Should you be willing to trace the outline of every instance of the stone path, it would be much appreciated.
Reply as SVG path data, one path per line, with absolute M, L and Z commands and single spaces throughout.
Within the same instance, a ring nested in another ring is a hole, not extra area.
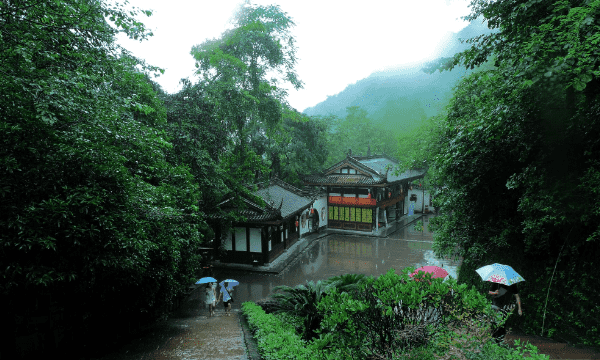
M 223 306 L 218 307 L 213 317 L 207 317 L 208 311 L 200 302 L 201 290 L 196 290 L 172 316 L 169 320 L 157 324 L 143 334 L 110 353 L 100 357 L 93 357 L 93 359 L 109 360 L 171 360 L 175 359 L 198 360 L 248 360 L 243 331 L 240 322 L 240 315 L 239 310 L 232 310 L 231 316 L 226 316 Z

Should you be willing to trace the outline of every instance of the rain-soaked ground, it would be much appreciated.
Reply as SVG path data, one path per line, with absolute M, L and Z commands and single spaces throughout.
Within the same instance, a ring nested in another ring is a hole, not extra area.
M 387 272 L 391 268 L 399 271 L 405 267 L 431 265 L 442 266 L 456 279 L 456 263 L 435 260 L 432 249 L 432 236 L 429 232 L 424 233 L 414 231 L 414 226 L 410 226 L 392 234 L 387 238 L 381 238 L 362 236 L 333 234 L 317 240 L 312 245 L 306 249 L 279 274 L 255 273 L 242 270 L 225 270 L 215 271 L 216 279 L 230 278 L 239 281 L 240 285 L 235 287 L 234 301 L 234 308 L 240 308 L 242 303 L 246 301 L 256 301 L 267 297 L 276 286 L 281 285 L 293 286 L 303 284 L 307 281 L 318 281 L 342 274 L 353 273 L 377 276 Z
M 309 281 L 323 280 L 330 277 L 348 273 L 356 273 L 376 276 L 385 273 L 391 268 L 399 270 L 405 267 L 431 265 L 443 266 L 455 279 L 457 263 L 435 259 L 432 250 L 432 233 L 415 231 L 413 224 L 384 238 L 334 234 L 318 239 L 293 260 L 289 264 L 280 274 L 274 274 L 222 269 L 215 271 L 215 277 L 220 280 L 227 278 L 238 280 L 240 284 L 232 295 L 234 299 L 232 316 L 225 316 L 222 304 L 217 309 L 216 316 L 209 318 L 207 310 L 201 300 L 201 289 L 197 289 L 169 319 L 142 334 L 136 339 L 99 358 L 124 360 L 138 359 L 247 359 L 242 332 L 239 322 L 239 313 L 242 302 L 256 301 L 267 297 L 275 286 L 282 285 L 294 286 Z

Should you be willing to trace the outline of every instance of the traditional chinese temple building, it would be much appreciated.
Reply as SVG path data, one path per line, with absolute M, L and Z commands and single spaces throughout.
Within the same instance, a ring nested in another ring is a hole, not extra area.
M 335 229 L 355 230 L 369 232 L 377 231 L 382 226 L 387 226 L 388 220 L 400 218 L 404 212 L 404 203 L 409 190 L 411 182 L 424 177 L 426 170 L 409 170 L 396 176 L 394 171 L 398 166 L 398 161 L 386 155 L 360 156 L 353 156 L 349 153 L 345 159 L 318 174 L 303 175 L 302 179 L 306 185 L 325 188 L 327 195 L 327 227 Z
M 264 264 L 272 262 L 286 250 L 300 240 L 304 234 L 311 231 L 307 220 L 310 216 L 310 210 L 315 200 L 309 197 L 301 190 L 278 179 L 273 179 L 267 184 L 262 185 L 254 194 L 265 202 L 264 207 L 249 199 L 241 198 L 245 205 L 243 209 L 234 207 L 232 199 L 227 200 L 219 204 L 220 208 L 227 211 L 235 211 L 246 219 L 232 224 L 224 224 L 213 218 L 211 222 L 215 231 L 215 239 L 221 239 L 221 243 L 215 242 L 214 246 L 218 248 L 222 242 L 226 254 L 220 261 L 247 264 Z

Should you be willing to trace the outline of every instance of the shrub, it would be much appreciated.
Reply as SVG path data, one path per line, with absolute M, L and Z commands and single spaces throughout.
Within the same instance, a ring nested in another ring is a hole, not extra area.
M 252 302 L 246 302 L 242 304 L 242 312 L 247 317 L 248 323 L 257 341 L 257 345 L 262 358 L 266 360 L 295 359 L 304 359 L 311 360 L 317 358 L 312 347 L 299 337 L 295 331 L 292 324 L 285 323 L 272 314 L 266 314 L 261 307 Z
M 306 286 L 302 285 L 291 287 L 285 285 L 275 287 L 273 291 L 281 290 L 282 292 L 271 295 L 278 303 L 273 307 L 276 313 L 286 312 L 290 314 L 298 316 L 304 319 L 304 332 L 301 336 L 308 341 L 315 337 L 315 332 L 320 326 L 322 320 L 322 316 L 317 309 L 317 304 L 325 294 L 328 289 L 335 285 L 320 281 L 316 283 L 309 281 Z
M 413 278 L 418 281 L 412 281 L 408 275 L 415 268 L 405 268 L 399 276 L 393 269 L 377 278 L 367 278 L 359 284 L 357 291 L 341 292 L 336 288 L 331 288 L 318 304 L 317 309 L 323 316 L 321 328 L 316 332 L 321 336 L 313 342 L 320 349 L 330 347 L 349 351 L 359 357 L 375 356 L 393 358 L 419 347 L 426 346 L 433 334 L 445 327 L 460 328 L 472 323 L 473 329 L 467 329 L 476 340 L 484 341 L 490 337 L 490 320 L 501 321 L 492 310 L 488 300 L 474 289 L 467 289 L 466 285 L 459 285 L 453 280 L 432 279 L 430 274 L 419 274 Z M 443 338 L 438 335 L 438 348 L 446 352 L 450 348 Z
M 325 280 L 325 283 L 336 287 L 340 292 L 353 290 L 358 289 L 358 285 L 366 280 L 368 278 L 363 274 L 344 274 L 339 276 L 335 276 Z

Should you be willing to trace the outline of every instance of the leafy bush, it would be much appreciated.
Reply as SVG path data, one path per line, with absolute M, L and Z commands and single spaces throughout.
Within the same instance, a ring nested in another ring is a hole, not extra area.
M 524 353 L 530 353 L 533 359 L 547 359 L 546 355 L 537 355 L 537 349 L 529 344 L 524 348 L 516 341 L 517 349 L 512 349 L 505 345 L 500 346 L 491 341 L 492 321 L 502 324 L 506 319 L 492 310 L 489 301 L 473 287 L 469 289 L 464 284 L 458 285 L 455 280 L 432 279 L 430 274 L 418 274 L 413 282 L 408 274 L 413 272 L 415 268 L 405 268 L 399 276 L 392 270 L 378 278 L 359 276 L 349 274 L 295 288 L 283 287 L 288 291 L 279 298 L 288 299 L 286 312 L 281 306 L 276 314 L 267 314 L 255 303 L 245 303 L 242 307 L 254 332 L 265 359 L 298 358 L 324 359 L 373 358 L 403 359 L 521 359 Z M 306 319 L 303 315 L 307 304 L 313 301 L 307 294 L 320 295 L 311 318 L 320 318 L 320 328 L 315 332 L 318 336 L 309 341 L 300 338 L 300 334 L 305 334 Z M 344 291 L 333 285 L 342 283 L 353 286 Z
M 358 286 L 360 283 L 365 281 L 367 277 L 363 274 L 344 274 L 339 276 L 335 276 L 325 280 L 325 283 L 336 287 L 340 292 L 353 290 L 358 288 Z
M 291 287 L 284 285 L 275 287 L 274 291 L 282 290 L 282 293 L 276 293 L 271 296 L 278 302 L 274 307 L 276 313 L 286 312 L 303 318 L 305 322 L 303 328 L 305 332 L 301 335 L 305 340 L 309 340 L 315 337 L 315 332 L 320 326 L 322 320 L 322 316 L 317 309 L 317 305 L 328 289 L 334 286 L 334 284 L 320 281 L 316 283 L 309 281 L 306 286 L 300 285 L 295 287 Z
M 399 276 L 393 269 L 377 278 L 367 278 L 359 284 L 357 291 L 341 292 L 335 287 L 331 288 L 318 304 L 317 309 L 323 316 L 321 327 L 317 332 L 320 338 L 314 340 L 315 346 L 320 349 L 331 348 L 343 349 L 355 357 L 380 356 L 391 358 L 429 344 L 430 339 L 444 327 L 460 328 L 468 324 L 477 329 L 470 337 L 482 342 L 490 338 L 492 319 L 501 323 L 504 319 L 494 313 L 488 300 L 474 289 L 467 289 L 466 285 L 457 285 L 454 280 L 444 281 L 438 278 L 432 279 L 430 274 L 418 274 L 413 282 L 408 275 L 415 268 L 405 268 Z M 446 352 L 448 347 L 443 338 L 437 335 L 436 347 Z
M 313 348 L 298 336 L 294 330 L 293 325 L 282 321 L 272 314 L 266 314 L 261 307 L 252 302 L 246 302 L 242 304 L 242 312 L 247 317 L 248 323 L 257 341 L 258 348 L 262 358 L 266 360 L 295 359 L 304 359 L 311 360 L 316 358 Z
M 415 231 L 422 231 L 424 230 L 424 226 L 422 221 L 420 220 L 416 222 L 414 226 Z

